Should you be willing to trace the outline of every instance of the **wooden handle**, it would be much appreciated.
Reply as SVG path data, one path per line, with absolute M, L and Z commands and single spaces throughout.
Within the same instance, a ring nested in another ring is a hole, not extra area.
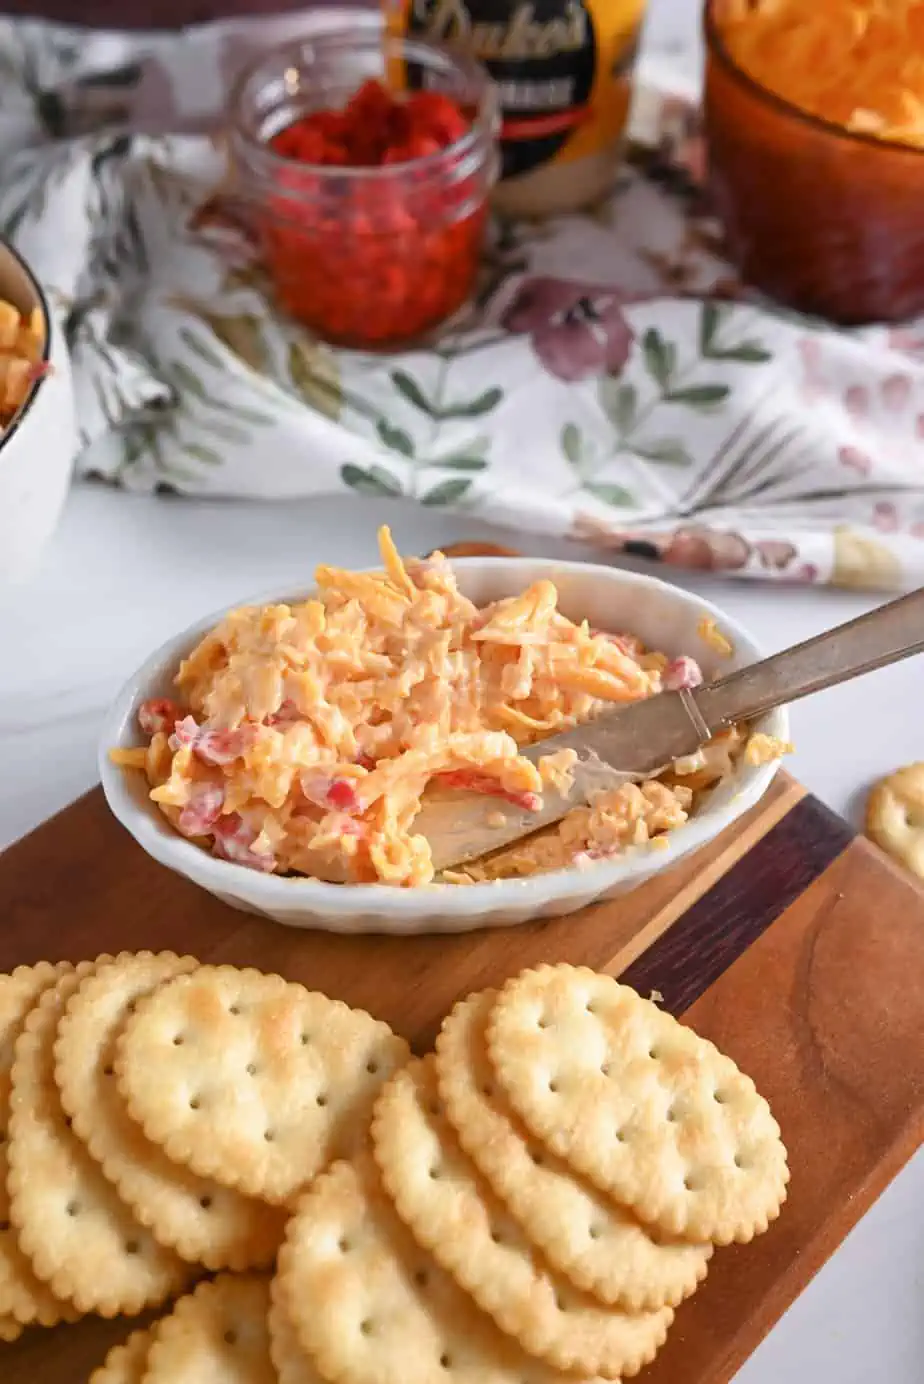
M 924 650 L 924 587 L 910 594 L 770 658 L 740 670 L 694 692 L 696 706 L 712 733 L 733 722 L 755 718 L 777 707 L 910 656 Z

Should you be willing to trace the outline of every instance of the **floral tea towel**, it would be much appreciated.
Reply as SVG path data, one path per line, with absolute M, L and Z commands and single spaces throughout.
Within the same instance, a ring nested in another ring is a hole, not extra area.
M 79 471 L 132 489 L 271 499 L 337 493 L 403 496 L 537 533 L 574 536 L 601 548 L 750 577 L 890 589 L 924 583 L 924 324 L 841 332 L 749 297 L 722 257 L 720 235 L 701 184 L 702 156 L 695 110 L 676 98 L 639 90 L 630 154 L 614 194 L 591 214 L 494 229 L 474 304 L 434 341 L 392 356 L 330 349 L 276 310 L 246 229 L 223 194 L 226 171 L 217 121 L 230 82 L 247 52 L 294 32 L 305 19 L 203 25 L 180 35 L 91 35 L 33 21 L 0 21 L 0 224 L 35 268 L 63 321 L 73 358 L 82 443 Z

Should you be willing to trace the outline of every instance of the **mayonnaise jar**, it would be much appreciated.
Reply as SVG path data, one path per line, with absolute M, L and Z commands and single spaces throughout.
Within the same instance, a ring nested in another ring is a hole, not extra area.
M 501 212 L 529 218 L 576 210 L 600 199 L 613 185 L 629 109 L 632 75 L 645 0 L 385 0 L 389 30 L 419 36 L 482 61 L 496 84 L 502 116 L 501 137 L 502 171 L 492 199 Z

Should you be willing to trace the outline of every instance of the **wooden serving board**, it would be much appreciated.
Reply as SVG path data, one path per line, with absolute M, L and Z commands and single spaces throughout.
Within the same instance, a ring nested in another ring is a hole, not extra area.
M 770 1099 L 790 1151 L 791 1193 L 780 1219 L 756 1243 L 717 1252 L 704 1288 L 682 1307 L 662 1355 L 640 1376 L 644 1384 L 724 1384 L 732 1375 L 924 1138 L 924 890 L 782 772 L 761 804 L 703 851 L 630 895 L 560 920 L 461 936 L 347 938 L 290 929 L 233 911 L 151 861 L 111 817 L 97 789 L 0 857 L 0 971 L 43 958 L 76 960 L 123 949 L 175 949 L 207 960 L 259 966 L 367 1008 L 405 1034 L 420 1052 L 430 1047 L 442 1017 L 459 997 L 540 960 L 568 960 L 619 975 L 645 995 L 658 990 L 665 1005 L 732 1056 Z M 0 1380 L 7 1384 L 78 1384 L 134 1323 L 90 1320 L 0 1346 Z

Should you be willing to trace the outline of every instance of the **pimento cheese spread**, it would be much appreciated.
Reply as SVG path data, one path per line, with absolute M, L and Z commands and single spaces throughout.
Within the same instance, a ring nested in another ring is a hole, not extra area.
M 593 717 L 609 705 L 647 698 L 666 688 L 695 685 L 703 678 L 696 660 L 647 651 L 633 635 L 598 632 L 561 614 L 556 588 L 548 579 L 481 609 L 460 593 L 450 563 L 440 554 L 404 562 L 384 528 L 379 535 L 384 571 L 364 574 L 322 566 L 317 573 L 317 595 L 303 602 L 234 609 L 183 659 L 175 678 L 176 697 L 147 700 L 138 709 L 145 747 L 112 751 L 115 762 L 146 772 L 153 799 L 179 832 L 224 859 L 261 871 L 403 886 L 424 886 L 434 879 L 429 843 L 413 829 L 422 798 L 431 785 L 487 793 L 536 808 L 546 784 L 560 783 L 569 766 L 560 752 L 530 763 L 519 748 Z M 744 739 L 731 731 L 666 777 L 607 791 L 548 831 L 442 879 L 459 884 L 586 863 L 657 837 L 686 821 L 696 793 L 726 774 Z

